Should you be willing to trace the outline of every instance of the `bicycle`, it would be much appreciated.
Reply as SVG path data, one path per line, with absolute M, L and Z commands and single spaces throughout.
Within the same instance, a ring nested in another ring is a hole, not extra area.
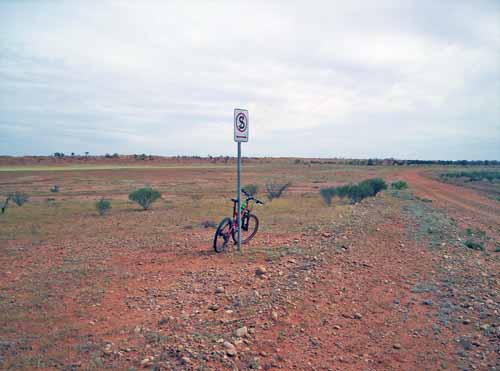
M 215 252 L 217 253 L 224 252 L 231 236 L 235 244 L 237 243 L 238 233 L 237 206 L 238 200 L 233 198 L 232 197 L 233 207 L 233 218 L 225 217 L 219 224 L 215 233 L 213 245 Z M 259 224 L 259 220 L 256 215 L 252 214 L 249 207 L 250 201 L 254 201 L 258 204 L 265 204 L 243 189 L 242 192 L 246 197 L 245 201 L 242 202 L 241 209 L 241 243 L 244 244 L 250 241 L 254 237 L 258 230 Z

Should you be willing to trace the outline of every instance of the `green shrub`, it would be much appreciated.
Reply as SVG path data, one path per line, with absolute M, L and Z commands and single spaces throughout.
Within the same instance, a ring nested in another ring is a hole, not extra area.
M 333 188 L 326 188 L 320 189 L 320 194 L 323 199 L 327 205 L 331 205 L 332 201 L 332 200 L 335 196 L 336 195 L 335 188 L 331 187 Z
M 400 190 L 407 189 L 408 187 L 408 186 L 407 182 L 399 180 L 397 181 L 396 181 L 391 184 L 391 188 L 393 189 Z
M 98 201 L 97 201 L 95 205 L 98 212 L 101 216 L 105 214 L 110 208 L 111 210 L 111 201 L 103 198 L 102 198 Z
M 372 197 L 381 191 L 388 188 L 386 182 L 380 178 L 375 178 L 371 179 L 365 180 L 357 184 L 350 184 L 342 186 L 321 189 L 320 194 L 327 205 L 331 204 L 333 197 L 345 198 L 349 198 L 352 203 L 356 203 L 367 197 Z
M 267 183 L 266 186 L 266 190 L 268 199 L 271 201 L 276 198 L 280 198 L 285 190 L 292 184 L 289 182 L 287 183 Z
M 9 201 L 12 200 L 16 205 L 20 207 L 25 203 L 27 202 L 29 198 L 25 193 L 19 192 L 14 192 L 16 193 L 9 194 L 6 198 L 1 207 L 1 214 L 4 214 L 7 209 Z
M 146 210 L 158 199 L 161 198 L 161 193 L 158 191 L 150 187 L 147 187 L 136 190 L 129 194 L 129 200 L 136 202 Z
M 466 240 L 464 245 L 470 249 L 476 250 L 483 251 L 485 250 L 484 245 L 482 242 L 478 242 L 471 240 Z
M 361 182 L 360 185 L 364 186 L 366 184 L 370 189 L 371 187 L 371 192 L 367 195 L 372 196 L 374 196 L 380 192 L 381 191 L 387 189 L 387 185 L 385 181 L 381 178 L 372 178 L 374 179 L 369 179 Z
M 258 185 L 254 184 L 249 184 L 243 187 L 243 189 L 251 195 L 254 196 L 257 194 L 258 190 Z
M 10 198 L 16 205 L 21 206 L 25 203 L 27 202 L 29 197 L 24 193 L 20 192 L 15 192 L 9 196 Z

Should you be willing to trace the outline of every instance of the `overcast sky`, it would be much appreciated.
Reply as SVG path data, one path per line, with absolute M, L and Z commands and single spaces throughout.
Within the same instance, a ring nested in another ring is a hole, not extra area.
M 500 1 L 296 1 L 15 1 L 1 0 L 0 5 L 0 154 L 18 155 L 60 152 L 181 154 L 214 155 L 236 153 L 233 138 L 233 108 L 248 108 L 250 119 L 250 141 L 242 146 L 244 155 L 269 156 L 343 157 L 386 157 L 432 159 L 500 159 Z

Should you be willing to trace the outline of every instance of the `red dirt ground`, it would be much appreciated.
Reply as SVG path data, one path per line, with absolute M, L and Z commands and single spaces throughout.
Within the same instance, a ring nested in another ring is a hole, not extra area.
M 288 233 L 260 232 L 242 254 L 232 252 L 216 255 L 211 252 L 212 229 L 198 229 L 170 234 L 167 239 L 154 236 L 132 237 L 119 231 L 111 241 L 81 244 L 77 236 L 38 244 L 35 249 L 18 242 L 9 242 L 9 249 L 25 247 L 23 254 L 4 254 L 0 259 L 2 270 L 0 285 L 4 314 L 1 320 L 0 365 L 5 368 L 126 369 L 130 367 L 172 370 L 437 370 L 500 370 L 500 284 L 499 253 L 492 251 L 500 239 L 500 204 L 470 190 L 439 182 L 414 169 L 399 169 L 391 176 L 408 181 L 415 196 L 433 201 L 426 205 L 455 220 L 458 230 L 468 228 L 485 231 L 490 238 L 486 252 L 472 251 L 453 243 L 443 242 L 440 248 L 431 248 L 426 238 L 414 238 L 422 221 L 405 212 L 410 202 L 385 194 L 364 201 L 341 214 L 333 214 L 328 225 L 314 226 L 308 231 Z M 85 257 L 85 271 L 76 282 L 58 268 L 66 261 Z M 44 290 L 50 295 L 34 303 L 32 290 Z M 229 355 L 223 344 L 225 340 L 235 345 L 237 355 Z M 103 284 L 102 294 L 86 291 L 96 287 L 96 282 Z M 235 336 L 235 330 L 245 326 L 249 334 Z M 15 305 L 25 316 L 13 316 Z M 265 274 L 255 274 L 258 267 L 264 268 Z M 301 193 L 310 190 L 307 185 L 300 186 Z M 162 176 L 158 181 L 175 182 Z M 103 218 L 103 224 L 115 223 Z M 33 289 L 27 288 L 27 282 L 33 283 Z

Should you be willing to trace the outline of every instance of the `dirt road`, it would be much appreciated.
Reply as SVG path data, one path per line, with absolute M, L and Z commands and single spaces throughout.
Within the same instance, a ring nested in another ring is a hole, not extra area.
M 464 226 L 472 226 L 487 231 L 500 241 L 500 202 L 491 199 L 481 195 L 467 188 L 445 183 L 432 179 L 425 171 L 419 170 L 412 170 L 403 173 L 403 177 L 411 186 L 414 191 L 418 196 L 432 200 L 433 206 L 440 208 Z

